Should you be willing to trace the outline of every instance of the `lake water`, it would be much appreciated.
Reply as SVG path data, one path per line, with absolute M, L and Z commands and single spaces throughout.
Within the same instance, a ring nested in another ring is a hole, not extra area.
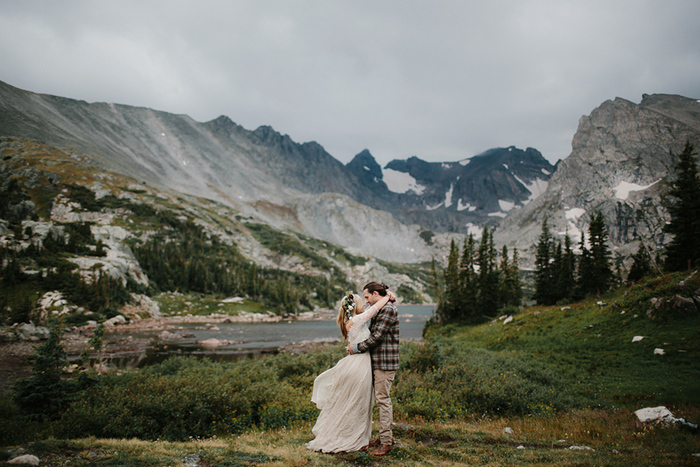
M 157 344 L 141 352 L 112 358 L 112 364 L 120 368 L 140 367 L 162 361 L 173 355 L 192 355 L 205 357 L 217 360 L 238 360 L 242 358 L 258 358 L 264 354 L 275 353 L 283 346 L 304 341 L 341 339 L 342 337 L 334 318 L 325 320 L 266 323 L 217 323 L 218 330 L 203 329 L 202 324 L 183 324 L 181 329 L 171 331 L 177 334 L 188 333 L 194 337 L 171 339 Z M 398 306 L 400 325 L 400 340 L 421 340 L 423 328 L 427 319 L 432 316 L 435 306 L 406 305 Z M 214 348 L 206 348 L 197 343 L 212 338 L 232 343 Z M 134 337 L 156 339 L 158 332 L 148 333 L 128 334 Z M 110 339 L 123 339 L 125 334 L 110 334 Z

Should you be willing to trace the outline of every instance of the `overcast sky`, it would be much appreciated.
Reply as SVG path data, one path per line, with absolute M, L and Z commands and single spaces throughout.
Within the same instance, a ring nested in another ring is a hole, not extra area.
M 344 164 L 366 147 L 383 166 L 391 160 L 417 156 L 428 161 L 456 161 L 495 147 L 535 147 L 552 163 L 569 155 L 578 120 L 606 100 L 620 97 L 639 103 L 643 93 L 672 93 L 700 99 L 700 0 L 473 1 L 293 0 L 32 1 L 0 0 L 0 80 L 22 89 L 96 102 L 113 102 L 184 114 L 204 123 L 223 114 L 249 130 L 267 124 L 298 142 L 316 141 Z

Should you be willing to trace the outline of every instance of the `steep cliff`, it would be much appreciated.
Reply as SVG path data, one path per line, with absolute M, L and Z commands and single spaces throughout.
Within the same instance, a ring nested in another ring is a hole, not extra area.
M 591 215 L 600 210 L 604 215 L 614 253 L 624 256 L 637 250 L 637 241 L 642 241 L 653 248 L 661 248 L 667 240 L 661 230 L 668 218 L 664 206 L 667 180 L 672 176 L 678 156 L 687 140 L 697 146 L 700 141 L 700 104 L 697 100 L 675 95 L 645 95 L 639 105 L 621 98 L 605 102 L 581 119 L 572 143 L 572 153 L 558 165 L 545 193 L 535 201 L 505 218 L 498 228 L 495 237 L 500 242 L 531 250 L 537 241 L 545 216 L 553 232 L 561 236 L 568 232 L 575 244 L 579 242 L 581 231 L 587 231 Z

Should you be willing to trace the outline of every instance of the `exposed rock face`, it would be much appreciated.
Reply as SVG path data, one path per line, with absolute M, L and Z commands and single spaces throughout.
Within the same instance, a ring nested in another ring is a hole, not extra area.
M 668 218 L 661 201 L 666 194 L 666 183 L 673 172 L 678 156 L 688 140 L 697 147 L 700 140 L 700 104 L 697 100 L 673 95 L 645 95 L 640 105 L 618 98 L 613 101 L 606 101 L 589 115 L 581 118 L 577 132 L 573 139 L 571 155 L 559 164 L 544 195 L 522 209 L 514 212 L 504 220 L 498 228 L 495 237 L 497 242 L 514 245 L 523 250 L 534 248 L 541 231 L 542 222 L 546 216 L 552 232 L 561 235 L 568 231 L 575 245 L 580 241 L 581 230 L 587 232 L 591 216 L 597 211 L 603 212 L 612 246 L 623 254 L 636 251 L 637 246 L 629 243 L 641 238 L 649 247 L 660 247 L 667 241 L 661 230 Z
M 407 223 L 417 223 L 425 227 L 440 231 L 468 233 L 480 230 L 484 224 L 495 225 L 512 210 L 524 206 L 544 192 L 554 168 L 537 150 L 530 148 L 523 151 L 514 147 L 492 149 L 481 154 L 458 162 L 440 163 L 430 163 L 413 156 L 406 161 L 394 160 L 385 167 L 383 180 L 393 192 L 397 193 L 400 209 L 394 211 L 399 219 Z M 401 182 L 409 184 L 402 186 Z
M 417 224 L 437 232 L 468 232 L 472 225 L 479 227 L 486 221 L 497 222 L 500 217 L 489 217 L 490 212 L 506 215 L 501 200 L 512 206 L 521 204 L 533 194 L 525 186 L 534 179 L 522 170 L 505 173 L 500 155 L 477 156 L 470 163 L 431 164 L 412 158 L 408 161 L 395 161 L 384 170 L 428 186 L 424 193 L 407 193 L 385 183 L 382 170 L 368 151 L 364 151 L 346 167 L 315 142 L 297 143 L 266 125 L 250 132 L 223 116 L 206 123 L 197 123 L 187 116 L 116 104 L 92 103 L 24 91 L 0 82 L 0 135 L 28 138 L 69 150 L 75 154 L 90 155 L 91 163 L 108 170 L 135 178 L 143 185 L 212 199 L 231 207 L 241 214 L 275 226 L 308 234 L 306 220 L 296 218 L 294 209 L 309 213 L 327 211 L 326 197 L 308 196 L 329 193 L 345 196 L 359 204 L 344 201 L 345 205 L 354 205 L 353 212 L 366 206 L 390 212 L 405 225 Z M 383 232 L 380 224 L 372 227 L 375 237 L 368 234 L 363 225 L 350 225 L 356 234 L 333 236 L 339 230 L 330 228 L 318 229 L 327 233 L 322 238 L 340 245 L 362 248 L 383 242 L 382 238 L 394 236 L 397 229 Z M 402 228 L 407 237 L 401 240 L 409 246 L 398 257 L 393 250 L 370 247 L 388 260 L 413 261 L 425 260 L 424 247 L 417 249 L 412 246 L 420 240 L 418 228 Z M 55 208 L 56 220 L 97 222 L 92 213 L 76 212 L 65 205 Z M 539 156 L 539 164 L 552 168 L 535 150 L 519 151 L 505 150 L 519 157 Z M 471 189 L 466 179 L 472 171 L 475 177 L 485 177 L 473 182 Z M 522 162 L 509 157 L 508 164 L 513 167 Z M 106 192 L 98 184 L 94 190 L 102 197 Z M 545 180 L 548 175 L 536 169 L 538 179 Z M 362 237 L 366 243 L 360 246 L 352 239 Z M 420 251 L 415 257 L 408 254 L 412 251 Z M 472 169 L 477 166 L 483 167 L 480 172 Z

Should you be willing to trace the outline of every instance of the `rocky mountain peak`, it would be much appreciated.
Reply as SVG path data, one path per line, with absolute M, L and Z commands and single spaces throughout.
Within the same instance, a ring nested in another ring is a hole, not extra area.
M 387 188 L 383 181 L 383 174 L 381 166 L 376 161 L 368 149 L 365 149 L 357 154 L 345 167 L 356 176 L 364 186 L 373 187 L 376 189 L 383 188 Z
M 697 146 L 700 141 L 700 104 L 697 100 L 667 95 L 647 95 L 639 105 L 622 98 L 605 101 L 588 115 L 581 118 L 572 142 L 572 153 L 558 165 L 545 194 L 523 209 L 514 212 L 502 221 L 495 236 L 499 242 L 515 245 L 522 249 L 530 248 L 536 243 L 545 215 L 553 233 L 560 235 L 569 234 L 574 242 L 578 242 L 582 231 L 587 231 L 591 216 L 599 211 L 603 214 L 614 251 L 624 257 L 635 251 L 639 240 L 651 247 L 661 248 L 666 240 L 662 228 L 667 220 L 667 214 L 664 208 L 665 182 L 673 173 L 678 156 L 687 140 Z

